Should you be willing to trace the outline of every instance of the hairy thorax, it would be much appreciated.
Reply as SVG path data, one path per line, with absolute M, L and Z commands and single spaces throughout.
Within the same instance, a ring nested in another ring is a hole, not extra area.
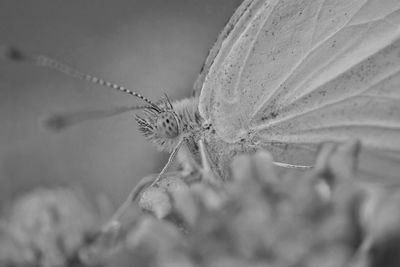
M 198 98 L 193 97 L 173 102 L 172 104 L 181 121 L 184 126 L 182 133 L 184 135 L 186 148 L 182 149 L 182 152 L 180 156 L 180 161 L 184 163 L 188 160 L 193 159 L 198 165 L 202 164 L 199 148 L 199 141 L 202 140 L 205 146 L 204 147 L 208 162 L 215 175 L 224 180 L 229 176 L 229 167 L 233 157 L 237 154 L 247 152 L 245 153 L 256 151 L 255 147 L 249 143 L 250 139 L 244 138 L 238 142 L 232 143 L 226 142 L 219 137 L 212 124 L 203 120 L 198 111 Z
M 159 150 L 165 151 L 170 153 L 179 147 L 178 159 L 183 169 L 194 170 L 201 168 L 204 163 L 201 158 L 201 153 L 199 144 L 203 141 L 205 159 L 215 175 L 224 181 L 229 175 L 229 168 L 232 158 L 239 153 L 255 151 L 255 148 L 249 143 L 249 139 L 245 138 L 233 143 L 224 141 L 218 134 L 211 123 L 204 121 L 198 110 L 198 97 L 193 97 L 171 102 L 167 98 L 163 99 L 154 106 L 149 106 L 144 112 L 144 116 L 138 116 L 137 119 L 141 130 L 148 140 L 154 143 Z

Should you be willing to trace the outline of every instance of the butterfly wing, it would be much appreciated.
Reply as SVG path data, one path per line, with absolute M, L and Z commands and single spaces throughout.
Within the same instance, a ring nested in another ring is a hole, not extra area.
M 193 91 L 193 96 L 199 96 L 204 83 L 205 78 L 214 62 L 214 61 L 220 50 L 222 45 L 225 40 L 230 34 L 234 27 L 243 15 L 250 5 L 252 1 L 250 0 L 245 0 L 235 11 L 235 12 L 226 24 L 224 28 L 220 33 L 212 48 L 209 51 L 206 59 L 202 67 L 199 75 L 197 79 L 194 84 Z
M 400 162 L 400 0 L 275 0 L 267 1 L 255 0 L 244 2 L 229 23 L 210 54 L 203 72 L 199 109 L 202 116 L 213 125 L 217 133 L 224 141 L 234 143 L 246 136 L 253 136 L 255 141 L 272 152 L 277 160 L 297 164 L 309 164 L 313 162 L 317 145 L 322 142 L 333 141 L 343 141 L 353 138 L 360 138 L 364 146 L 361 162 L 369 168 L 371 161 L 393 166 L 387 162 Z

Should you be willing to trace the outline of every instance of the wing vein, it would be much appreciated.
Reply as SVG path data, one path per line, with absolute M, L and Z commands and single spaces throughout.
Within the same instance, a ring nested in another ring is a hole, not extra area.
M 400 125 L 389 125 L 377 124 L 381 122 L 379 121 L 374 121 L 376 122 L 360 123 L 348 123 L 338 124 L 326 125 L 318 127 L 313 127 L 302 130 L 298 130 L 294 133 L 291 133 L 297 135 L 300 133 L 304 133 L 313 132 L 321 130 L 336 129 L 340 129 L 357 128 L 361 129 L 362 128 L 366 128 L 370 129 L 372 128 L 386 130 L 393 130 L 395 131 L 400 130 Z
M 324 43 L 343 29 L 348 26 L 349 23 L 354 17 L 365 5 L 368 1 L 365 1 L 355 13 L 350 17 L 346 23 L 345 23 L 335 31 L 329 35 L 319 42 L 308 51 L 305 54 L 290 70 L 287 75 L 283 77 L 282 81 L 274 88 L 270 91 L 273 93 L 269 93 L 270 97 L 269 97 L 264 101 L 260 104 L 258 106 L 255 110 L 253 114 L 255 114 L 260 111 L 260 109 L 271 101 L 277 93 L 283 84 L 293 75 L 295 71 L 308 57 L 311 53 L 323 45 Z
M 296 113 L 295 115 L 284 117 L 278 120 L 272 121 L 262 125 L 257 126 L 256 129 L 267 128 L 265 127 L 275 126 L 292 119 L 298 118 L 311 113 L 322 109 L 327 107 L 336 105 L 352 99 L 361 95 L 369 90 L 387 79 L 396 75 L 400 73 L 400 64 L 394 71 L 384 76 L 373 83 L 372 83 L 367 87 L 357 92 L 353 95 L 335 101 L 329 102 L 324 103 L 323 105 L 317 106 L 311 109 L 306 110 L 300 113 Z M 384 95 L 375 95 L 369 94 L 371 95 L 364 95 L 362 96 L 373 98 L 377 98 L 393 100 L 397 98 L 382 96 Z M 300 97 L 297 101 L 301 101 Z M 305 97 L 307 96 L 302 96 Z
M 314 23 L 313 32 L 311 36 L 311 40 L 313 44 L 315 34 L 316 32 L 317 27 L 319 19 L 321 14 L 322 8 L 325 5 L 326 1 L 327 0 L 322 0 L 316 15 Z
M 308 75 L 295 87 L 290 91 L 296 91 L 309 81 L 314 77 L 314 75 L 333 62 L 340 56 L 347 52 L 349 48 L 353 47 L 359 41 L 363 38 L 370 28 L 368 27 L 358 37 L 347 44 L 341 49 L 337 51 L 337 53 L 331 55 L 331 58 L 316 68 L 312 71 L 310 71 Z M 298 97 L 296 98 L 299 99 L 305 96 L 309 93 L 313 91 L 314 89 L 310 91 Z M 333 76 L 330 80 L 324 81 L 324 85 L 325 84 L 331 80 L 332 80 L 338 77 L 337 76 Z M 348 69 L 361 62 L 363 61 L 359 61 L 350 66 L 348 66 Z M 318 85 L 315 89 L 320 88 Z M 339 75 L 343 72 L 345 71 L 342 71 Z
M 316 73 L 333 62 L 337 56 L 343 55 L 343 53 L 347 51 L 347 49 L 351 47 L 356 43 L 362 39 L 371 27 L 371 26 L 367 28 L 366 28 L 364 32 L 358 38 L 354 40 L 345 47 L 336 53 L 331 56 L 330 60 L 327 61 L 314 70 L 294 88 L 293 87 L 292 92 L 295 91 L 302 86 L 312 79 L 315 73 Z M 394 24 L 390 22 L 385 18 L 395 12 L 399 11 L 397 10 L 396 10 L 385 16 L 375 20 L 366 22 L 364 23 L 357 24 L 357 26 L 359 26 L 365 24 L 371 24 L 383 20 L 389 24 L 394 25 Z M 317 89 L 321 87 L 319 85 L 312 90 L 307 92 L 302 95 L 298 96 L 294 101 L 289 104 L 294 104 L 297 100 L 302 98 Z M 363 61 L 359 61 L 350 66 L 347 70 L 354 66 Z M 335 79 L 338 76 L 334 76 L 329 80 L 325 81 L 325 84 L 331 80 Z M 340 74 L 346 71 L 344 69 Z M 364 61 L 367 58 L 363 58 Z M 350 25 L 353 26 L 355 25 Z
M 257 40 L 257 38 L 254 38 L 251 43 L 252 44 L 247 47 L 249 48 L 243 61 L 243 63 L 240 68 L 238 74 L 239 80 L 238 78 L 235 82 L 235 89 L 239 88 L 242 79 L 240 79 L 241 78 L 250 58 L 252 51 L 251 47 L 252 48 Z M 264 26 L 271 17 L 272 16 L 266 16 L 264 20 L 260 23 L 259 29 L 257 29 L 257 31 L 255 35 L 257 37 L 260 33 L 264 27 Z M 260 8 L 254 16 L 256 18 L 265 10 Z M 275 11 L 280 1 L 281 0 L 278 0 L 273 8 L 270 13 L 271 14 Z M 247 25 L 246 29 L 242 31 L 241 35 L 245 34 L 247 30 L 247 29 L 252 26 L 250 25 L 251 24 Z
M 359 95 L 353 95 L 353 96 L 333 102 L 330 103 L 322 106 L 320 106 L 314 109 L 309 110 L 300 114 L 297 114 L 293 116 L 289 117 L 287 117 L 278 121 L 276 121 L 267 125 L 263 124 L 255 127 L 253 129 L 258 131 L 261 130 L 265 130 L 269 127 L 275 126 L 279 126 L 279 124 L 283 123 L 295 118 L 299 118 L 305 115 L 308 115 L 321 110 L 322 109 L 327 107 L 331 107 L 344 102 L 348 101 L 357 97 L 359 97 Z M 379 98 L 389 100 L 393 100 L 393 98 L 390 98 L 382 96 L 377 96 L 363 95 L 363 97 L 370 98 L 375 98 L 373 99 Z

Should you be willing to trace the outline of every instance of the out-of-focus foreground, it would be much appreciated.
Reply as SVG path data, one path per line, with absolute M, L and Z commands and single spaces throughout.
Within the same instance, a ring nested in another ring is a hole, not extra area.
M 227 184 L 213 183 L 213 177 L 202 177 L 210 183 L 193 182 L 193 178 L 178 173 L 165 178 L 158 187 L 149 188 L 142 193 L 139 204 L 145 212 L 117 231 L 96 240 L 90 238 L 98 228 L 105 209 L 93 209 L 81 195 L 69 189 L 36 191 L 16 202 L 8 217 L 2 224 L 1 261 L 9 266 L 213 266 L 358 266 L 399 266 L 400 260 L 397 252 L 400 245 L 400 213 L 397 208 L 400 204 L 400 189 L 362 182 L 354 178 L 357 171 L 357 160 L 360 143 L 350 142 L 342 145 L 326 144 L 321 149 L 314 169 L 307 172 L 279 169 L 273 165 L 272 157 L 265 151 L 250 155 L 241 155 L 235 158 L 231 166 L 233 182 Z

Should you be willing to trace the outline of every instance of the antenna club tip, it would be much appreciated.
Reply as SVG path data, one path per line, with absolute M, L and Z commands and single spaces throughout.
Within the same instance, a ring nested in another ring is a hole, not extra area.
M 6 45 L 0 45 L 0 59 L 9 60 L 18 62 L 22 61 L 26 61 L 28 59 L 28 55 L 25 53 L 20 49 L 14 46 Z
M 49 130 L 53 132 L 59 132 L 63 130 L 69 126 L 70 125 L 69 121 L 65 116 L 59 115 L 52 115 L 43 119 L 41 125 L 47 130 Z

